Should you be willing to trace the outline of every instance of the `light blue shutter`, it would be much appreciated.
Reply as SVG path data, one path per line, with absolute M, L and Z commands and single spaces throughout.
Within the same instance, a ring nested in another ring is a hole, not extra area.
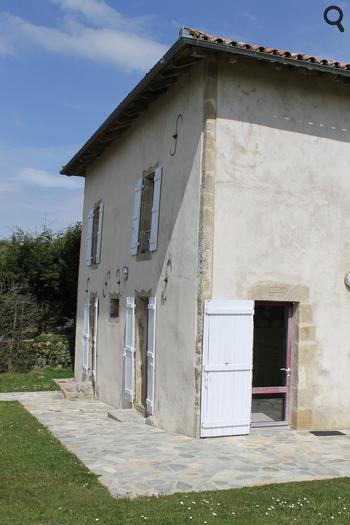
M 134 398 L 134 381 L 135 367 L 134 363 L 135 349 L 135 299 L 132 297 L 126 297 L 125 336 L 124 359 L 125 381 L 125 394 L 132 402 Z
M 92 352 L 92 374 L 94 382 L 96 382 L 96 377 L 97 355 L 97 342 L 98 320 L 98 315 L 99 301 L 97 295 L 94 300 L 94 326 L 93 331 Z
M 161 185 L 162 173 L 162 166 L 156 169 L 154 177 L 154 187 L 153 196 L 152 213 L 151 226 L 150 241 L 149 245 L 150 247 L 150 251 L 157 251 L 158 235 L 159 214 L 160 204 Z
M 90 266 L 92 263 L 92 246 L 93 230 L 93 226 L 94 210 L 92 207 L 88 212 L 87 220 L 86 233 L 86 255 L 85 259 L 86 265 Z
M 102 234 L 103 226 L 103 217 L 104 205 L 102 201 L 100 202 L 99 209 L 98 228 L 97 237 L 96 258 L 96 264 L 99 264 L 101 257 Z
M 142 178 L 138 178 L 135 185 L 134 194 L 134 204 L 132 220 L 132 224 L 131 247 L 131 255 L 137 255 L 138 250 L 139 236 L 140 210 L 141 211 L 142 186 Z
M 89 335 L 90 313 L 90 296 L 86 295 L 84 299 L 84 306 L 83 325 L 83 329 L 82 352 L 82 367 L 87 374 L 89 365 Z
M 155 351 L 155 344 L 156 322 L 156 298 L 150 296 L 148 306 L 148 323 L 147 330 L 148 328 L 147 349 L 147 397 L 146 401 L 147 411 L 149 414 L 153 414 L 154 408 L 154 385 Z

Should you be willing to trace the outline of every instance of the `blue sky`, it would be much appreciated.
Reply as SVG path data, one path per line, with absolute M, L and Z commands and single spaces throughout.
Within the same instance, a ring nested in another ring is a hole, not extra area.
M 8 237 L 15 226 L 34 231 L 46 224 L 58 231 L 81 217 L 83 194 L 83 179 L 62 177 L 59 173 L 60 168 L 82 144 L 177 38 L 179 29 L 185 25 L 212 33 L 262 45 L 309 53 L 350 62 L 350 2 L 337 2 L 344 11 L 344 34 L 323 22 L 323 10 L 335 1 L 311 0 L 295 0 L 288 2 L 277 0 L 185 1 L 167 2 L 163 0 L 41 0 L 0 0 L 0 237 Z

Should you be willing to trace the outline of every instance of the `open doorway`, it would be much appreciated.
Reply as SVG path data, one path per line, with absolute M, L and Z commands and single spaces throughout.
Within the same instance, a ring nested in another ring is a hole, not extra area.
M 255 306 L 254 327 L 253 362 L 252 409 L 251 418 L 252 426 L 268 426 L 288 424 L 289 420 L 291 355 L 290 327 L 291 323 L 292 307 L 291 303 L 264 303 L 256 302 Z
M 135 359 L 135 408 L 144 415 L 146 415 L 147 385 L 147 349 L 148 327 L 148 297 L 136 297 L 135 320 L 135 342 L 136 346 Z

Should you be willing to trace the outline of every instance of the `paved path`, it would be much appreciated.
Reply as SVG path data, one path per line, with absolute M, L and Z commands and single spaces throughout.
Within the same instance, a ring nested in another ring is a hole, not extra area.
M 0 394 L 0 400 L 18 400 L 54 434 L 68 449 L 79 457 L 91 471 L 100 476 L 100 480 L 116 497 L 204 490 L 232 488 L 260 484 L 350 476 L 350 435 L 333 437 L 316 437 L 308 433 L 299 433 L 285 429 L 255 430 L 249 436 L 198 440 L 157 429 L 143 423 L 120 423 L 107 417 L 108 406 L 98 401 L 66 401 L 59 392 Z

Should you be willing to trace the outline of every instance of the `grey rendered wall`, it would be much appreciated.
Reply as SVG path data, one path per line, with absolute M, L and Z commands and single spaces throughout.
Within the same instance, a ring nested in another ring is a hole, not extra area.
M 199 191 L 203 109 L 202 65 L 183 76 L 165 96 L 159 98 L 135 123 L 132 129 L 91 166 L 86 177 L 82 247 L 80 269 L 76 345 L 76 378 L 81 380 L 83 299 L 88 277 L 90 291 L 98 294 L 100 302 L 98 333 L 97 391 L 100 399 L 117 407 L 125 407 L 123 357 L 125 310 L 126 297 L 145 292 L 157 298 L 156 356 L 155 361 L 155 416 L 162 428 L 193 435 L 195 387 L 196 286 L 199 207 Z M 131 226 L 135 181 L 143 172 L 159 163 L 163 166 L 158 245 L 150 260 L 137 261 L 135 256 L 130 256 Z M 101 262 L 97 269 L 86 268 L 84 260 L 87 210 L 101 198 L 104 202 L 104 218 Z M 120 293 L 120 322 L 110 322 L 108 312 L 108 293 Z M 129 268 L 129 278 L 118 287 L 115 276 L 116 268 L 124 265 Z M 179 125 L 179 136 L 176 156 L 170 156 L 178 113 L 184 116 Z M 107 297 L 103 298 L 102 292 L 108 271 L 112 278 L 108 280 Z M 168 278 L 165 302 L 160 296 L 164 291 L 166 271 Z
M 216 164 L 213 283 L 213 298 L 264 299 L 296 302 L 293 323 L 293 371 L 292 425 L 301 428 L 341 428 L 350 426 L 350 398 L 349 394 L 350 354 L 349 324 L 350 316 L 350 295 L 344 284 L 344 275 L 350 268 L 350 149 L 349 86 L 334 80 L 288 72 L 240 62 L 221 65 L 218 86 L 218 106 Z

